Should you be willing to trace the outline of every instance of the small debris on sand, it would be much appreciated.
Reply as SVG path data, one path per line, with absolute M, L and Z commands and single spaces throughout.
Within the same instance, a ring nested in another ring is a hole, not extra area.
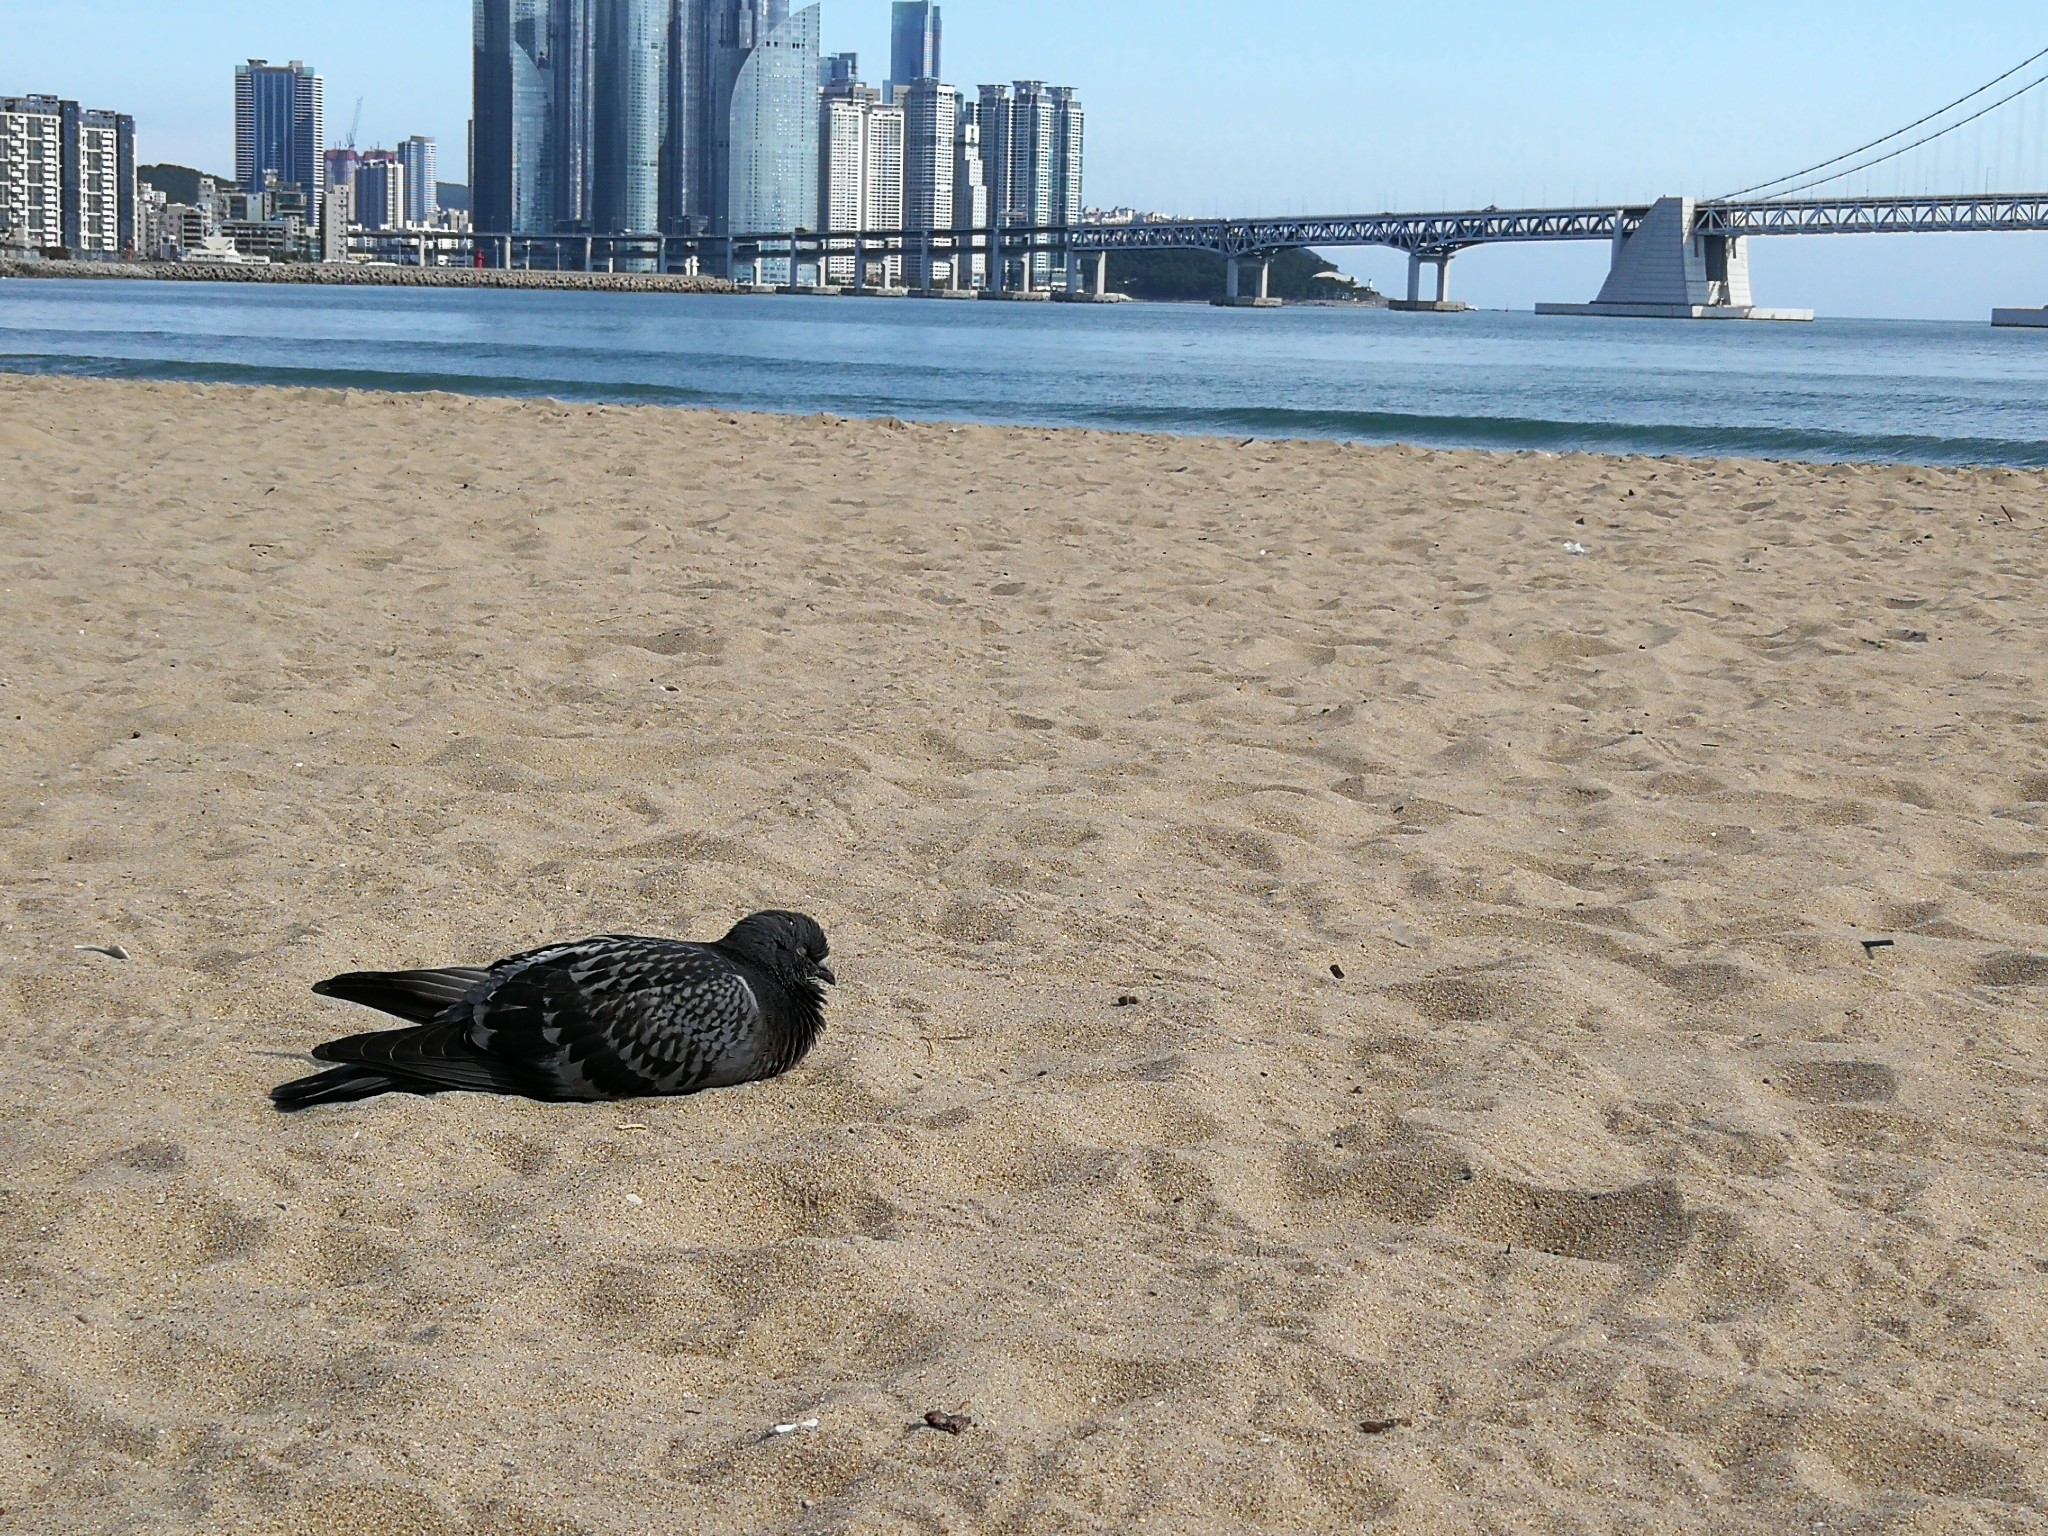
M 933 1410 L 925 1414 L 922 1422 L 925 1427 L 957 1437 L 973 1426 L 974 1421 L 970 1416 Z

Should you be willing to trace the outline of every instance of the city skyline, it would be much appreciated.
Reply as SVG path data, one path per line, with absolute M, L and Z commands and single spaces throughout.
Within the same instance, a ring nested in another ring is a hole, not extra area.
M 988 80 L 1070 80 L 1090 103 L 1090 190 L 1094 200 L 1187 215 L 1647 199 L 1666 192 L 1714 192 L 1841 149 L 1867 128 L 1879 132 L 2008 66 L 2030 15 L 2004 0 L 1933 21 L 1905 4 L 1766 6 L 1735 0 L 1712 26 L 1604 3 L 1535 13 L 1476 3 L 1448 4 L 1430 18 L 1304 0 L 1278 33 L 1244 27 L 1227 8 L 1196 2 L 1166 10 L 1142 0 L 1111 10 L 1046 0 L 1027 17 L 953 0 L 944 73 L 968 92 Z M 215 83 L 229 62 L 254 56 L 311 58 L 326 77 L 335 117 L 364 95 L 366 142 L 429 131 L 441 140 L 444 177 L 458 181 L 468 109 L 468 7 L 398 9 L 370 0 L 347 13 L 307 12 L 282 27 L 274 10 L 237 0 L 177 18 L 124 0 L 85 0 L 91 26 L 80 28 L 76 7 L 21 0 L 11 21 L 12 89 L 43 90 L 135 113 L 147 161 L 177 161 L 222 175 L 232 138 Z M 1759 278 L 1774 291 L 1835 313 L 1974 316 L 1988 304 L 2038 300 L 2048 247 L 2041 236 L 1779 241 Z M 1483 252 L 1461 263 L 1462 293 L 1480 304 L 1517 304 L 1593 290 L 1604 261 L 1590 248 Z M 893 9 L 881 0 L 833 0 L 824 15 L 824 47 L 889 60 Z M 1400 281 L 1398 256 L 1348 252 L 1344 264 L 1391 287 Z M 1671 109 L 1673 99 L 1715 77 L 1714 113 Z M 384 15 L 413 41 L 405 50 L 369 46 Z M 84 42 L 84 33 L 131 39 L 120 52 Z M 1230 112 L 1207 110 L 1228 93 Z

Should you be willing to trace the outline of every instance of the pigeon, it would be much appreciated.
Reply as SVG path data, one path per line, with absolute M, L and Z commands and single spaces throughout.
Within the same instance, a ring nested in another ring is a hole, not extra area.
M 478 968 L 354 973 L 319 982 L 312 991 L 409 1020 L 413 1027 L 352 1036 L 315 1047 L 314 1058 L 340 1066 L 273 1088 L 270 1099 L 283 1112 L 391 1093 L 487 1092 L 555 1102 L 585 1102 L 687 1094 L 776 1077 L 802 1061 L 822 1031 L 829 946 L 819 923 L 801 914 L 771 910 L 745 918 L 711 945 L 635 936 L 606 936 L 542 947 Z

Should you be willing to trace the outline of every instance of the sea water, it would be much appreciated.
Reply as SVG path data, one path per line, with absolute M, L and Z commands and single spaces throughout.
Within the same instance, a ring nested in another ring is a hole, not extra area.
M 1568 319 L 1506 313 L 1398 314 L 1375 308 L 1310 306 L 1261 311 L 1178 305 L 1075 306 L 882 299 L 290 286 L 41 278 L 0 281 L 0 369 L 30 373 L 475 393 L 574 400 L 1244 436 L 1313 436 L 1446 447 L 2048 466 L 2048 332 L 1929 322 L 1820 321 L 1812 325 Z

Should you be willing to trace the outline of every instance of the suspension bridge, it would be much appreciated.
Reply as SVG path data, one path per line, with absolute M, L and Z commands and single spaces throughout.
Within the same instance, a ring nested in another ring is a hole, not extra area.
M 351 252 L 380 258 L 587 270 L 706 271 L 788 291 L 913 291 L 943 297 L 1110 299 L 1110 260 L 1118 252 L 1197 250 L 1221 256 L 1226 264 L 1226 304 L 1269 305 L 1272 260 L 1283 250 L 1382 247 L 1408 255 L 1408 290 L 1394 308 L 1454 311 L 1450 274 L 1456 256 L 1484 245 L 1606 241 L 1611 249 L 1608 279 L 1590 302 L 1538 305 L 1538 313 L 1706 319 L 1811 319 L 1811 311 L 1766 308 L 1754 302 L 1749 251 L 1755 239 L 1802 236 L 2048 232 L 2048 192 L 1992 192 L 2008 173 L 2048 188 L 2048 48 L 1967 93 L 1881 137 L 1795 171 L 1712 198 L 1669 196 L 1645 203 L 1283 218 L 1135 219 L 1061 224 L 1000 223 L 984 228 L 617 235 L 356 231 Z M 2048 310 L 1998 311 L 1998 323 L 2048 325 Z M 1923 190 L 1948 179 L 1983 183 L 1975 193 Z

